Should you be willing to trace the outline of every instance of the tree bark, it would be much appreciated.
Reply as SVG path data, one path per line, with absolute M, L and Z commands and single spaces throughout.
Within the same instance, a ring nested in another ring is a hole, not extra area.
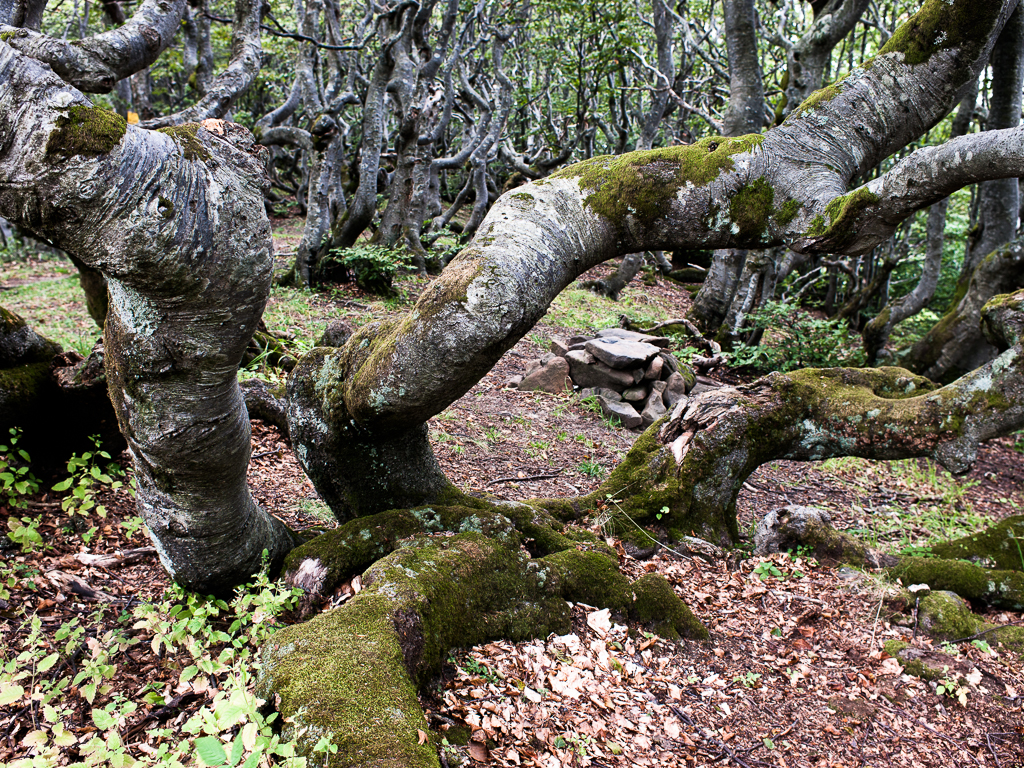
M 1008 350 L 995 360 L 938 390 L 926 379 L 899 368 L 859 369 L 805 369 L 787 374 L 773 373 L 748 385 L 711 390 L 678 404 L 667 421 L 653 425 L 596 492 L 576 504 L 585 509 L 597 500 L 611 498 L 636 524 L 661 527 L 675 540 L 690 532 L 728 545 L 737 542 L 735 503 L 744 482 L 757 467 L 772 460 L 818 461 L 847 455 L 883 461 L 930 456 L 955 474 L 967 473 L 975 461 L 979 443 L 1024 427 L 1024 349 L 1020 340 L 1024 325 L 1024 291 L 995 298 L 984 310 L 985 333 L 994 343 Z
M 938 122 L 960 100 L 987 59 L 992 39 L 1014 7 L 1014 2 L 973 3 L 930 0 L 907 28 L 928 36 L 935 25 L 950 26 L 958 13 L 968 13 L 989 38 L 949 36 L 922 67 L 908 35 L 896 35 L 870 66 L 855 71 L 835 92 L 763 136 L 705 139 L 694 145 L 595 158 L 506 194 L 492 208 L 475 239 L 422 294 L 410 314 L 394 323 L 359 330 L 342 349 L 318 350 L 309 368 L 297 367 L 288 386 L 305 394 L 288 416 L 303 466 L 317 484 L 318 467 L 354 461 L 359 475 L 368 459 L 350 456 L 336 435 L 356 435 L 368 452 L 373 446 L 402 451 L 423 443 L 422 424 L 467 391 L 517 341 L 541 318 L 554 297 L 587 269 L 610 258 L 643 250 L 764 247 L 785 243 L 798 250 L 862 254 L 889 237 L 900 220 L 977 178 L 1013 174 L 1024 161 L 1024 133 L 1013 131 L 967 136 L 913 153 L 886 174 L 847 194 L 849 182 Z M 446 489 L 424 453 L 411 466 L 416 492 L 426 502 Z M 380 467 L 374 488 L 401 488 L 405 464 Z M 345 519 L 355 509 L 388 501 L 356 499 L 334 492 L 346 502 L 336 513 Z M 926 83 L 930 98 L 919 97 Z
M 106 276 L 112 298 L 105 326 L 106 372 L 118 422 L 132 452 L 138 485 L 137 504 L 171 577 L 188 588 L 225 593 L 260 569 L 265 548 L 273 564 L 296 542 L 289 530 L 254 503 L 245 484 L 250 432 L 236 378 L 237 365 L 264 308 L 272 269 L 270 230 L 262 204 L 263 170 L 250 136 L 242 128 L 218 121 L 162 133 L 142 130 L 110 112 L 96 108 L 44 66 L 0 44 L 0 120 L 9 139 L 0 153 L 0 175 L 8 181 L 0 192 L 0 210 L 8 219 L 45 238 Z
M 0 34 L 5 34 L 8 44 L 25 55 L 48 64 L 64 81 L 85 92 L 96 93 L 109 93 L 118 81 L 148 67 L 171 43 L 181 23 L 186 6 L 186 0 L 145 0 L 131 18 L 122 26 L 79 40 L 70 41 L 50 37 L 28 29 L 11 26 L 0 26 Z

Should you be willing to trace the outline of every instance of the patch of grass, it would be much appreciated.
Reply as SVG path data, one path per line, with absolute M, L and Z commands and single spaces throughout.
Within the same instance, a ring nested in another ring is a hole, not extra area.
M 607 468 L 595 461 L 591 460 L 583 460 L 577 467 L 577 471 L 584 475 L 594 478 L 603 478 L 607 473 Z
M 15 287 L 4 293 L 4 307 L 23 317 L 29 325 L 41 335 L 58 343 L 66 350 L 75 350 L 87 356 L 102 333 L 90 316 L 85 306 L 84 295 L 78 281 L 77 272 L 72 268 L 72 273 L 65 277 L 45 279 Z M 12 273 L 5 268 L 4 277 L 9 280 Z M 13 274 L 17 275 L 22 270 L 15 270 Z
M 570 287 L 565 290 L 554 300 L 545 317 L 545 322 L 554 326 L 571 330 L 587 328 L 600 329 L 618 327 L 620 315 L 627 314 L 636 322 L 642 325 L 652 325 L 670 318 L 668 313 L 660 307 L 648 304 L 626 293 L 621 294 L 619 301 L 613 301 L 582 288 Z

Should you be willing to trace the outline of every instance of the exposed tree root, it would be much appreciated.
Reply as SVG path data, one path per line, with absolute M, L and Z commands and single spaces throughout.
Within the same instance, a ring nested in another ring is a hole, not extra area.
M 669 638 L 707 639 L 710 635 L 661 576 L 650 574 L 631 584 L 618 570 L 617 555 L 591 533 L 565 531 L 545 513 L 523 504 L 493 505 L 475 499 L 477 505 L 394 510 L 352 521 L 294 551 L 287 562 L 289 581 L 311 590 L 304 609 L 311 613 L 315 596 L 329 594 L 340 581 L 373 564 L 362 576 L 363 590 L 341 607 L 279 632 L 265 648 L 258 695 L 276 702 L 305 753 L 312 755 L 321 737 L 338 746 L 337 754 L 325 756 L 325 765 L 436 766 L 435 747 L 419 743 L 418 731 L 429 731 L 415 691 L 436 676 L 450 649 L 502 638 L 515 641 L 571 631 L 568 600 L 608 608 Z

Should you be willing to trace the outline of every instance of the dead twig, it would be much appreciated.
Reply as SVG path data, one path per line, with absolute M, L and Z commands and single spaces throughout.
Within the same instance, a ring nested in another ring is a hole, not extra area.
M 499 478 L 486 483 L 484 487 L 503 482 L 525 482 L 533 480 L 550 479 L 558 477 L 564 470 L 558 470 L 557 472 L 549 474 L 544 474 L 521 477 L 509 477 Z

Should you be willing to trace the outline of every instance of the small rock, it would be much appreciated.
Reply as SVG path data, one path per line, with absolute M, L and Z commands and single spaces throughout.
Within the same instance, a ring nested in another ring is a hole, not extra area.
M 564 358 L 552 355 L 550 360 L 544 365 L 526 376 L 519 385 L 519 391 L 541 391 L 554 394 L 571 390 L 572 384 L 569 378 L 569 366 Z
M 568 345 L 564 340 L 558 337 L 551 337 L 550 342 L 550 352 L 563 358 L 568 351 Z
M 661 378 L 665 379 L 672 373 L 678 372 L 679 368 L 679 363 L 676 357 L 670 353 L 662 352 L 657 356 L 663 361 L 663 366 L 661 374 Z
M 647 387 L 641 386 L 636 386 L 626 389 L 622 394 L 622 399 L 631 402 L 639 402 L 645 400 L 649 394 Z
M 576 335 L 569 338 L 566 343 L 570 349 L 577 345 L 583 345 L 593 337 L 589 336 Z
M 662 398 L 661 393 L 653 392 L 651 396 L 649 397 L 641 415 L 642 419 L 642 423 L 645 428 L 648 427 L 668 412 Z
M 601 387 L 594 390 L 594 394 L 599 397 L 602 397 L 612 402 L 621 402 L 624 398 L 617 391 Z
M 540 358 L 539 358 L 542 365 L 545 365 L 553 359 L 553 358 L 557 356 L 550 352 L 547 352 L 542 354 Z
M 524 377 L 521 375 L 516 375 L 511 377 L 505 382 L 504 387 L 507 388 L 518 388 Z
M 664 381 L 656 381 L 652 383 L 651 388 L 652 392 L 664 393 L 668 386 L 668 382 Z
M 586 350 L 599 360 L 612 368 L 620 370 L 638 368 L 646 368 L 648 362 L 660 352 L 659 348 L 647 343 L 632 341 L 615 337 L 607 337 L 590 340 L 585 346 Z
M 587 351 L 570 351 L 564 359 L 569 363 L 571 378 L 576 385 L 582 387 L 603 387 L 620 392 L 634 384 L 633 376 L 629 372 L 612 369 L 602 363 L 598 362 Z
M 322 335 L 318 341 L 316 346 L 327 347 L 340 347 L 344 345 L 353 332 L 353 328 L 345 319 L 337 318 L 329 321 Z
M 659 355 L 652 359 L 645 372 L 644 379 L 656 381 L 660 379 L 664 364 L 663 358 Z
M 527 361 L 525 370 L 524 377 L 528 376 L 542 367 L 543 364 L 540 359 L 534 359 Z
M 681 398 L 687 394 L 687 388 L 685 379 L 677 372 L 671 374 L 665 382 L 664 399 L 668 407 L 672 407 Z
M 617 417 L 625 428 L 632 429 L 641 426 L 642 422 L 642 418 L 631 405 L 624 402 L 613 402 L 599 396 L 598 401 L 601 406 L 603 414 L 607 417 Z
M 702 539 L 690 536 L 684 536 L 681 540 L 675 543 L 672 547 L 685 554 L 700 556 L 708 561 L 724 559 L 725 554 L 721 548 Z
M 614 337 L 634 341 L 646 343 L 666 349 L 672 344 L 668 338 L 661 336 L 655 336 L 619 328 L 603 329 L 597 333 L 598 338 L 603 338 Z

